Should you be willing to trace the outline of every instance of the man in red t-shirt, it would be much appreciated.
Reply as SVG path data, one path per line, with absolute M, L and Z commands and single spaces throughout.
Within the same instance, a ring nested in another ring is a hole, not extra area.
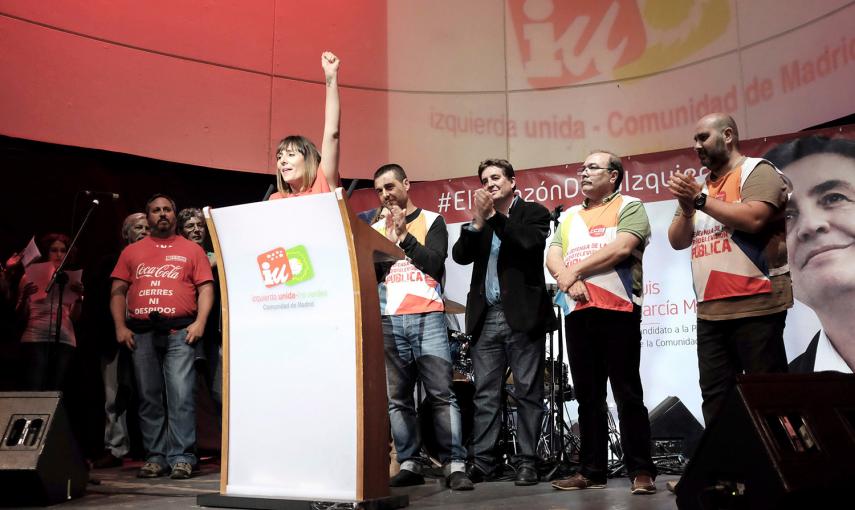
M 139 414 L 146 461 L 137 476 L 147 478 L 162 476 L 171 470 L 171 479 L 188 479 L 197 461 L 195 454 L 194 344 L 202 335 L 214 296 L 210 264 L 204 251 L 196 244 L 176 234 L 176 209 L 174 201 L 166 195 L 158 194 L 150 198 L 145 209 L 151 232 L 150 236 L 123 249 L 112 275 L 110 307 L 116 329 L 116 340 L 131 350 L 140 399 Z

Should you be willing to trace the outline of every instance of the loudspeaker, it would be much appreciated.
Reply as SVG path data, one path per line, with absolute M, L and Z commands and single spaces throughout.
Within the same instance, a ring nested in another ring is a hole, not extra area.
M 692 457 L 705 429 L 679 399 L 674 396 L 669 396 L 653 409 L 649 414 L 649 418 L 651 433 L 651 439 L 654 445 L 653 455 L 670 454 L 681 454 L 689 458 Z M 658 451 L 656 446 L 663 443 L 675 443 L 675 447 L 665 448 L 669 451 Z
M 85 492 L 88 476 L 88 467 L 82 457 L 70 432 L 67 416 L 62 405 L 60 392 L 0 392 L 0 429 L 3 435 L 0 444 L 0 485 L 3 489 L 0 498 L 0 506 L 49 505 L 82 496 Z
M 813 374 L 772 374 L 740 376 L 734 389 L 727 397 L 721 411 L 708 426 L 676 489 L 678 508 L 683 509 L 740 508 L 755 509 L 838 508 L 840 503 L 851 499 L 850 485 L 855 478 L 855 375 L 825 372 Z

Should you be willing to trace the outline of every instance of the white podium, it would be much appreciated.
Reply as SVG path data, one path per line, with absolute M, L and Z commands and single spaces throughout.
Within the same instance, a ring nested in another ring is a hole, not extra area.
M 319 502 L 353 502 L 352 508 L 396 508 L 408 505 L 407 497 L 388 497 L 388 421 L 382 334 L 374 262 L 404 257 L 401 250 L 352 214 L 339 188 L 332 193 L 204 210 L 218 261 L 222 301 L 223 335 L 223 430 L 220 494 L 198 496 L 198 505 L 235 508 L 315 508 Z

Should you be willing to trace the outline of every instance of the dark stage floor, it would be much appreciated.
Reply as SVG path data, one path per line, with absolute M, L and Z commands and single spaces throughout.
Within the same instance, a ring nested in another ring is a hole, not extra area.
M 675 496 L 665 489 L 665 482 L 677 477 L 665 475 L 657 480 L 658 494 L 645 496 L 631 495 L 629 491 L 630 481 L 626 478 L 610 479 L 606 489 L 590 489 L 582 491 L 556 491 L 548 482 L 528 487 L 515 487 L 512 482 L 494 482 L 478 484 L 472 492 L 451 492 L 438 481 L 429 479 L 426 485 L 408 488 L 392 489 L 392 493 L 410 495 L 410 509 L 442 508 L 452 510 L 511 509 L 539 510 L 568 509 L 578 510 L 609 509 L 632 509 L 643 510 L 676 508 Z M 201 472 L 189 480 L 173 480 L 166 478 L 147 480 L 134 477 L 140 464 L 126 462 L 124 467 L 92 471 L 92 476 L 101 482 L 97 485 L 89 485 L 88 494 L 82 498 L 51 507 L 66 509 L 93 508 L 134 510 L 139 509 L 180 509 L 201 508 L 196 505 L 196 495 L 217 492 L 219 484 L 219 465 L 210 462 L 201 464 Z

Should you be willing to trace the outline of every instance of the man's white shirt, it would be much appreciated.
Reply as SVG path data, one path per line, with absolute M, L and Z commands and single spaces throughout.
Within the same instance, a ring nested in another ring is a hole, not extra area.
M 836 371 L 846 373 L 852 373 L 852 371 L 830 341 L 824 329 L 820 331 L 819 336 L 814 367 L 814 372 L 825 371 Z

